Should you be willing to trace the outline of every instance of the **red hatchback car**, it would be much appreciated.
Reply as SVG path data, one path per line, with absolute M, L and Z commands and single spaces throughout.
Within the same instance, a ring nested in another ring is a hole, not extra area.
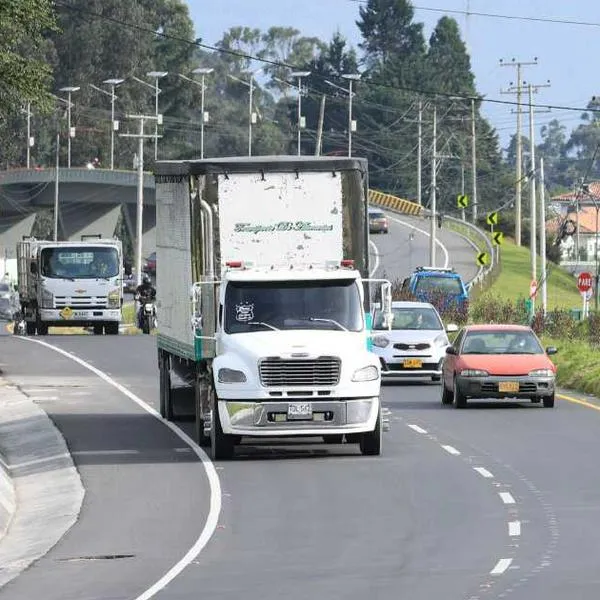
M 555 400 L 555 380 L 556 368 L 548 356 L 556 353 L 557 349 L 553 347 L 544 348 L 530 326 L 490 324 L 468 326 L 461 329 L 452 345 L 447 348 L 442 369 L 442 404 L 453 404 L 457 408 L 465 408 L 469 399 L 497 399 L 514 398 L 520 400 L 530 400 L 537 403 L 542 402 L 544 407 L 553 407 Z

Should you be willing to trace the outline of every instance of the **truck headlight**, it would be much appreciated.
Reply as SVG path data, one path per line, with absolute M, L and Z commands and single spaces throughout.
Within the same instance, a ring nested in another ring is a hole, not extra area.
M 247 381 L 245 374 L 242 371 L 228 368 L 222 368 L 218 370 L 218 382 L 223 383 L 243 383 Z
M 54 298 L 53 293 L 44 288 L 42 288 L 42 306 L 46 308 L 53 308 L 54 306 Z
M 388 346 L 390 342 L 389 343 L 389 339 L 384 336 L 373 336 L 371 339 L 373 345 L 380 348 L 384 348 Z
M 543 368 L 541 369 L 536 369 L 529 372 L 529 376 L 534 377 L 554 377 L 554 373 L 552 369 L 547 369 Z
M 465 369 L 461 370 L 460 375 L 464 377 L 485 377 L 490 375 L 487 371 L 478 369 Z
M 372 365 L 370 365 L 359 369 L 355 371 L 352 377 L 352 381 L 357 382 L 363 382 L 377 380 L 379 377 L 379 372 L 378 368 Z
M 120 299 L 121 297 L 119 289 L 113 289 L 108 293 L 107 298 L 107 304 L 109 308 L 118 308 L 120 305 Z

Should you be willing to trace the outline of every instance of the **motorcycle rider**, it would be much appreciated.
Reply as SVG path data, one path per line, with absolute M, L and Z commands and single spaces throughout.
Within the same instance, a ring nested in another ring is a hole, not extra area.
M 136 289 L 135 298 L 140 304 L 137 314 L 137 324 L 139 329 L 142 329 L 142 312 L 145 300 L 155 301 L 156 291 L 148 274 L 144 274 L 142 278 L 142 282 Z

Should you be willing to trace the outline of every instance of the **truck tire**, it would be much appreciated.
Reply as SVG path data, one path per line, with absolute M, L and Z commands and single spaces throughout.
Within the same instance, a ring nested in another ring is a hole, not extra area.
M 93 328 L 93 334 L 96 335 L 102 335 L 104 330 L 103 325 L 94 325 Z
M 197 373 L 194 385 L 195 405 L 195 438 L 199 446 L 204 447 L 211 447 L 211 440 L 210 436 L 205 435 L 204 428 L 204 420 L 202 416 L 202 406 L 203 400 L 208 403 L 209 399 L 203 395 L 209 396 L 210 392 L 209 386 L 205 378 L 198 374 Z
M 26 322 L 26 331 L 27 335 L 35 335 L 36 331 L 36 328 L 35 323 L 31 322 L 27 321 L 29 322 Z
M 218 409 L 218 400 L 216 394 L 213 390 L 212 395 L 212 406 L 211 443 L 211 458 L 214 460 L 228 460 L 234 457 L 236 437 L 228 435 L 223 432 Z
M 169 354 L 163 351 L 158 351 L 162 354 L 159 357 L 159 407 L 160 415 L 165 419 L 170 421 L 173 420 L 173 395 L 171 383 L 170 368 L 170 359 Z
M 362 454 L 368 456 L 377 456 L 381 454 L 382 448 L 382 438 L 381 415 L 381 407 L 377 416 L 375 428 L 373 431 L 364 433 L 362 434 L 359 446 Z
M 36 327 L 37 331 L 37 335 L 44 336 L 48 334 L 48 325 L 40 323 L 38 323 Z
M 104 328 L 105 334 L 108 335 L 118 335 L 119 333 L 119 324 L 117 323 L 107 323 Z

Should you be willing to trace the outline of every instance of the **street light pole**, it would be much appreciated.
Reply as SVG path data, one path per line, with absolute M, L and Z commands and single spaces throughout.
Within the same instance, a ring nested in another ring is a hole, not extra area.
M 158 71 L 151 71 L 146 73 L 147 76 L 155 79 L 154 87 L 155 95 L 155 128 L 154 151 L 154 160 L 157 161 L 158 155 L 157 149 L 158 147 L 158 127 L 160 123 L 159 114 L 159 104 L 158 100 L 161 89 L 159 88 L 158 81 L 162 78 L 169 74 L 168 72 Z
M 71 139 L 75 133 L 71 126 L 71 110 L 72 106 L 71 97 L 72 93 L 79 91 L 81 87 L 75 86 L 67 86 L 59 89 L 60 91 L 67 92 L 68 96 L 68 108 L 67 106 L 68 114 L 68 134 L 67 138 L 68 142 L 68 149 L 67 151 L 68 157 L 67 165 L 69 169 L 71 166 Z
M 31 139 L 32 141 L 31 134 L 31 103 L 27 101 L 27 140 L 26 161 L 26 165 L 28 170 L 31 164 L 30 157 Z
M 433 108 L 433 131 L 432 154 L 431 188 L 431 200 L 430 209 L 431 213 L 430 232 L 430 265 L 435 268 L 436 264 L 436 239 L 437 201 L 436 190 L 437 182 L 436 180 L 437 174 L 437 109 L 435 105 Z
M 353 73 L 349 74 L 342 74 L 342 78 L 349 80 L 349 98 L 348 121 L 348 156 L 351 157 L 352 153 L 352 133 L 355 128 L 355 123 L 353 119 L 352 113 L 353 107 L 353 81 L 358 81 L 361 76 L 357 73 Z
M 115 136 L 115 131 L 117 131 L 119 127 L 119 121 L 115 121 L 115 102 L 116 98 L 115 93 L 115 87 L 123 83 L 123 79 L 114 78 L 105 80 L 104 83 L 111 86 L 111 146 L 110 169 L 114 171 L 114 158 Z
M 301 131 L 303 127 L 303 120 L 301 107 L 302 91 L 302 77 L 307 77 L 312 73 L 309 71 L 298 71 L 291 73 L 291 77 L 297 77 L 298 81 L 298 97 L 297 120 L 297 153 L 299 157 L 301 154 Z

